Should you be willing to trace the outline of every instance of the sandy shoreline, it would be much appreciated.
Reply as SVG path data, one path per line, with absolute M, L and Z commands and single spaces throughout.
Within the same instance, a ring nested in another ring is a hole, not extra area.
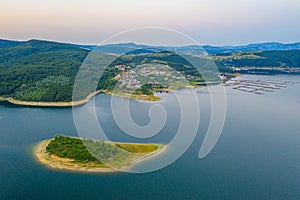
M 144 95 L 134 95 L 134 98 L 129 97 L 131 96 L 126 95 L 114 94 L 111 92 L 102 90 L 98 90 L 88 95 L 85 99 L 77 101 L 67 102 L 32 102 L 26 101 L 16 100 L 11 97 L 1 97 L 0 95 L 0 101 L 6 101 L 12 104 L 17 105 L 24 106 L 43 107 L 69 107 L 80 106 L 86 104 L 90 99 L 99 94 L 102 93 L 109 95 L 115 95 L 123 98 L 127 98 L 139 100 L 150 101 L 158 101 L 162 100 L 158 97 L 154 96 L 155 97 Z
M 86 103 L 92 98 L 98 94 L 103 93 L 105 93 L 105 91 L 99 90 L 90 94 L 84 99 L 79 101 L 65 102 L 33 102 L 16 100 L 10 97 L 8 98 L 0 97 L 1 100 L 2 98 L 2 101 L 6 101 L 12 104 L 19 105 L 27 106 L 46 107 L 67 107 L 78 106 L 82 105 Z
M 147 159 L 152 158 L 160 154 L 167 149 L 167 145 L 159 145 L 159 148 L 155 151 L 149 154 L 146 154 L 141 157 L 135 159 L 131 161 L 130 160 L 130 165 L 122 167 L 119 169 L 115 169 L 107 167 L 102 167 L 104 166 L 98 167 L 102 164 L 95 164 L 91 163 L 87 164 L 75 163 L 71 161 L 74 161 L 70 159 L 60 158 L 55 156 L 51 156 L 47 153 L 46 148 L 48 145 L 52 140 L 51 138 L 50 140 L 46 140 L 41 142 L 35 147 L 34 152 L 35 155 L 38 161 L 43 164 L 46 165 L 51 168 L 61 170 L 75 171 L 82 172 L 97 172 L 95 173 L 121 172 L 122 170 L 126 171 L 128 170 L 139 163 L 140 163 L 147 160 Z
M 90 99 L 99 94 L 102 93 L 109 95 L 113 95 L 118 96 L 123 98 L 132 99 L 149 102 L 159 101 L 163 101 L 162 100 L 159 96 L 143 95 L 144 94 L 139 95 L 119 94 L 115 94 L 112 92 L 105 90 L 98 90 L 88 95 L 85 99 L 77 101 L 67 102 L 32 102 L 26 101 L 16 100 L 11 97 L 1 97 L 0 95 L 0 101 L 6 101 L 12 104 L 17 105 L 25 106 L 44 107 L 69 107 L 80 106 L 86 104 Z M 155 92 L 157 92 L 161 91 L 170 92 L 175 91 L 172 89 L 160 89 Z M 203 87 L 201 86 L 186 86 L 189 87 L 195 88 L 199 87 Z M 212 84 L 214 82 L 212 82 L 208 84 Z
M 122 169 L 126 170 L 125 169 L 127 170 L 151 158 L 153 158 L 157 156 L 163 152 L 167 149 L 167 145 L 162 145 L 164 146 L 160 147 L 155 151 L 150 154 L 148 154 L 142 157 L 138 158 L 134 160 L 130 163 L 130 166 L 122 168 Z

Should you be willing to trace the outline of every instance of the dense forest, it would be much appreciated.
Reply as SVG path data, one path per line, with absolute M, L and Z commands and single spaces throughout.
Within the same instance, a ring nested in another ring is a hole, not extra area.
M 75 79 L 79 68 L 90 51 L 66 44 L 45 41 L 31 40 L 26 42 L 4 42 L 0 43 L 0 96 L 12 97 L 17 100 L 41 102 L 67 102 L 72 101 L 72 93 Z M 124 55 L 115 60 L 103 73 L 100 81 L 88 71 L 97 71 L 98 69 L 93 66 L 86 71 L 86 76 L 81 79 L 87 85 L 83 85 L 80 95 L 75 97 L 76 101 L 84 98 L 95 89 L 112 91 L 117 82 L 114 78 L 119 72 L 114 66 L 121 63 L 134 66 L 145 63 L 152 63 L 157 62 L 166 63 L 176 70 L 188 75 L 200 76 L 195 69 L 190 66 L 184 59 L 169 52 L 154 53 L 151 54 Z M 141 92 L 145 94 L 150 94 L 151 92 L 147 84 L 142 88 Z M 98 80 L 97 88 L 90 87 L 88 84 L 95 80 Z M 108 54 L 107 57 L 114 57 L 107 60 L 111 60 L 116 57 Z
M 55 136 L 53 140 L 49 144 L 46 149 L 50 155 L 55 155 L 61 158 L 65 158 L 74 159 L 75 162 L 89 162 L 100 163 L 100 161 L 107 162 L 110 158 L 115 156 L 120 153 L 124 153 L 118 147 L 112 144 L 106 143 L 102 141 L 93 141 L 88 139 L 83 141 L 78 138 L 73 138 L 60 135 L 61 136 Z M 86 148 L 87 145 L 89 149 Z
M 22 42 L 0 40 L 0 96 L 11 97 L 17 100 L 41 102 L 67 102 L 72 101 L 72 95 L 75 78 L 82 63 L 90 52 L 89 50 L 73 45 L 45 41 L 33 40 Z M 119 57 L 115 55 L 99 53 L 106 59 L 113 61 L 108 68 L 104 71 L 99 82 L 97 73 L 89 73 L 99 70 L 99 66 L 89 68 L 83 73 L 82 78 L 80 92 L 75 98 L 75 100 L 83 99 L 90 93 L 96 89 L 112 91 L 117 83 L 115 78 L 121 71 L 114 67 L 117 65 L 127 65 L 133 68 L 138 65 L 147 64 L 162 64 L 167 65 L 186 76 L 192 76 L 199 81 L 204 81 L 201 75 L 205 75 L 207 81 L 214 81 L 218 79 L 216 70 L 212 70 L 212 62 L 217 65 L 219 72 L 224 73 L 233 73 L 232 68 L 248 67 L 265 68 L 263 67 L 276 68 L 300 68 L 300 50 L 274 51 L 265 51 L 245 53 L 225 53 L 212 56 L 213 60 L 204 56 L 196 56 L 190 55 L 180 56 L 174 53 L 167 51 L 139 50 L 133 49 L 132 53 L 128 53 Z M 145 84 L 137 92 L 148 95 L 152 95 L 154 86 L 150 84 Z M 193 79 L 188 80 L 193 83 Z M 96 84 L 96 88 L 92 87 Z
M 135 153 L 140 153 L 144 154 L 153 152 L 158 149 L 158 145 L 146 144 L 135 144 L 117 143 L 115 144 L 97 140 L 85 139 L 74 138 L 61 135 L 59 136 L 55 135 L 54 139 L 50 142 L 46 149 L 49 154 L 57 156 L 61 158 L 66 158 L 73 159 L 74 162 L 85 163 L 91 162 L 96 163 L 105 163 L 109 162 L 113 160 L 118 161 L 124 160 L 126 157 L 130 156 Z
M 0 48 L 0 95 L 2 96 L 7 95 L 19 100 L 32 101 L 70 101 L 72 96 L 72 91 L 74 79 L 81 64 L 89 51 L 62 44 L 51 42 L 47 42 L 31 40 L 31 41 L 21 43 L 16 45 Z

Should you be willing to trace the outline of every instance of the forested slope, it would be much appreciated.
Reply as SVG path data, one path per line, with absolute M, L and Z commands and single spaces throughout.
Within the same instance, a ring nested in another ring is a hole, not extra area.
M 82 62 L 88 53 L 88 51 L 83 49 L 78 48 L 67 45 L 54 42 L 33 40 L 25 42 L 21 42 L 17 45 L 0 45 L 0 96 L 7 95 L 16 99 L 27 101 L 42 101 L 46 102 L 51 101 L 70 101 L 72 96 L 72 90 L 74 79 Z

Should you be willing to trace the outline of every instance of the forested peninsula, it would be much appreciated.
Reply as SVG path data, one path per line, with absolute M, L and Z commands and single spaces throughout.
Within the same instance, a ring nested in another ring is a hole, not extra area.
M 105 68 L 101 77 L 97 77 L 98 66 L 93 66 L 84 71 L 81 87 L 74 97 L 73 92 L 76 77 L 82 64 L 95 47 L 75 45 L 48 41 L 32 40 L 21 42 L 0 40 L 0 101 L 7 101 L 14 104 L 33 106 L 75 106 L 84 104 L 91 98 L 101 92 L 121 96 L 127 98 L 139 99 L 149 101 L 158 101 L 159 97 L 155 96 L 155 92 L 167 92 L 182 87 L 190 86 L 195 87 L 221 83 L 233 77 L 237 74 L 300 74 L 300 51 L 291 49 L 277 50 L 263 51 L 249 48 L 242 51 L 244 52 L 233 51 L 226 53 L 219 48 L 218 53 L 207 55 L 196 49 L 202 49 L 196 46 L 175 48 L 165 47 L 161 49 L 147 46 L 142 49 L 133 49 L 139 45 L 127 44 L 101 47 L 93 53 L 102 55 L 102 60 L 113 61 L 107 66 L 100 66 Z M 126 47 L 132 50 L 126 53 L 116 54 Z M 217 72 L 210 67 L 212 62 L 219 68 Z M 167 51 L 163 49 L 175 50 L 175 52 Z M 207 47 L 208 53 L 212 50 Z

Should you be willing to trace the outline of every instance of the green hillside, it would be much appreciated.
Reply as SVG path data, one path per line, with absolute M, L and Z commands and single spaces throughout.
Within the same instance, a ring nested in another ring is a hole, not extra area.
M 0 48 L 0 96 L 6 95 L 19 100 L 32 101 L 70 101 L 71 99 L 74 78 L 82 62 L 88 53 L 89 51 L 67 45 L 54 42 L 32 40 L 27 42 L 23 42 L 16 46 Z
M 75 78 L 82 63 L 89 51 L 71 45 L 45 41 L 32 40 L 25 42 L 20 42 L 17 44 L 0 46 L 0 96 L 12 97 L 17 100 L 39 102 L 68 102 L 72 101 L 72 93 Z M 93 88 L 91 83 L 98 80 L 97 73 L 93 73 L 100 70 L 99 65 L 93 65 L 85 69 L 82 79 L 83 84 L 78 95 L 75 100 L 82 100 L 95 89 L 101 90 L 112 91 L 118 82 L 114 77 L 123 72 L 116 68 L 117 65 L 126 65 L 133 69 L 138 65 L 149 64 L 152 66 L 164 65 L 169 66 L 179 72 L 184 76 L 189 76 L 189 82 L 203 81 L 200 75 L 186 60 L 175 54 L 168 52 L 154 53 L 147 54 L 125 55 L 121 56 L 112 63 L 104 72 L 101 79 L 97 84 L 97 88 Z M 101 62 L 106 63 L 104 59 L 114 60 L 116 56 L 95 52 L 96 59 L 102 58 L 100 62 L 97 59 L 97 64 Z M 149 95 L 152 94 L 153 86 L 146 85 L 137 89 L 137 93 Z M 156 88 L 161 87 L 158 84 Z
M 89 59 L 90 63 L 97 63 L 87 67 L 81 77 L 81 82 L 80 91 L 74 99 L 79 100 L 83 99 L 96 89 L 112 92 L 119 82 L 123 82 L 120 88 L 125 92 L 130 86 L 135 90 L 135 94 L 148 95 L 152 95 L 158 89 L 169 89 L 187 85 L 186 81 L 192 85 L 203 85 L 204 81 L 202 76 L 205 75 L 206 80 L 214 84 L 221 80 L 217 77 L 218 72 L 214 71 L 211 64 L 215 62 L 218 67 L 220 73 L 251 73 L 262 72 L 271 74 L 284 73 L 300 73 L 300 50 L 274 51 L 266 51 L 243 53 L 229 53 L 219 54 L 212 56 L 213 59 L 203 56 L 199 56 L 187 55 L 183 57 L 168 51 L 156 51 L 134 50 L 133 53 L 128 53 L 118 57 L 116 55 L 94 52 L 95 61 Z M 0 97 L 11 97 L 16 100 L 39 102 L 71 102 L 74 82 L 80 66 L 90 51 L 79 47 L 79 46 L 46 41 L 33 40 L 22 42 L 0 40 Z M 160 74 L 159 70 L 165 70 L 167 65 L 179 73 L 167 72 L 161 77 L 152 77 L 153 73 Z M 107 67 L 106 64 L 114 60 L 104 72 L 100 81 L 98 83 L 98 71 Z M 128 71 L 135 70 L 139 65 L 148 70 L 138 71 L 134 74 L 128 74 Z M 144 81 L 148 81 L 149 77 L 153 80 L 151 84 L 139 84 L 140 78 Z M 126 72 L 129 77 L 129 81 L 120 79 L 117 75 L 126 75 Z M 169 86 L 174 82 L 176 86 Z M 92 85 L 98 85 L 95 89 Z

